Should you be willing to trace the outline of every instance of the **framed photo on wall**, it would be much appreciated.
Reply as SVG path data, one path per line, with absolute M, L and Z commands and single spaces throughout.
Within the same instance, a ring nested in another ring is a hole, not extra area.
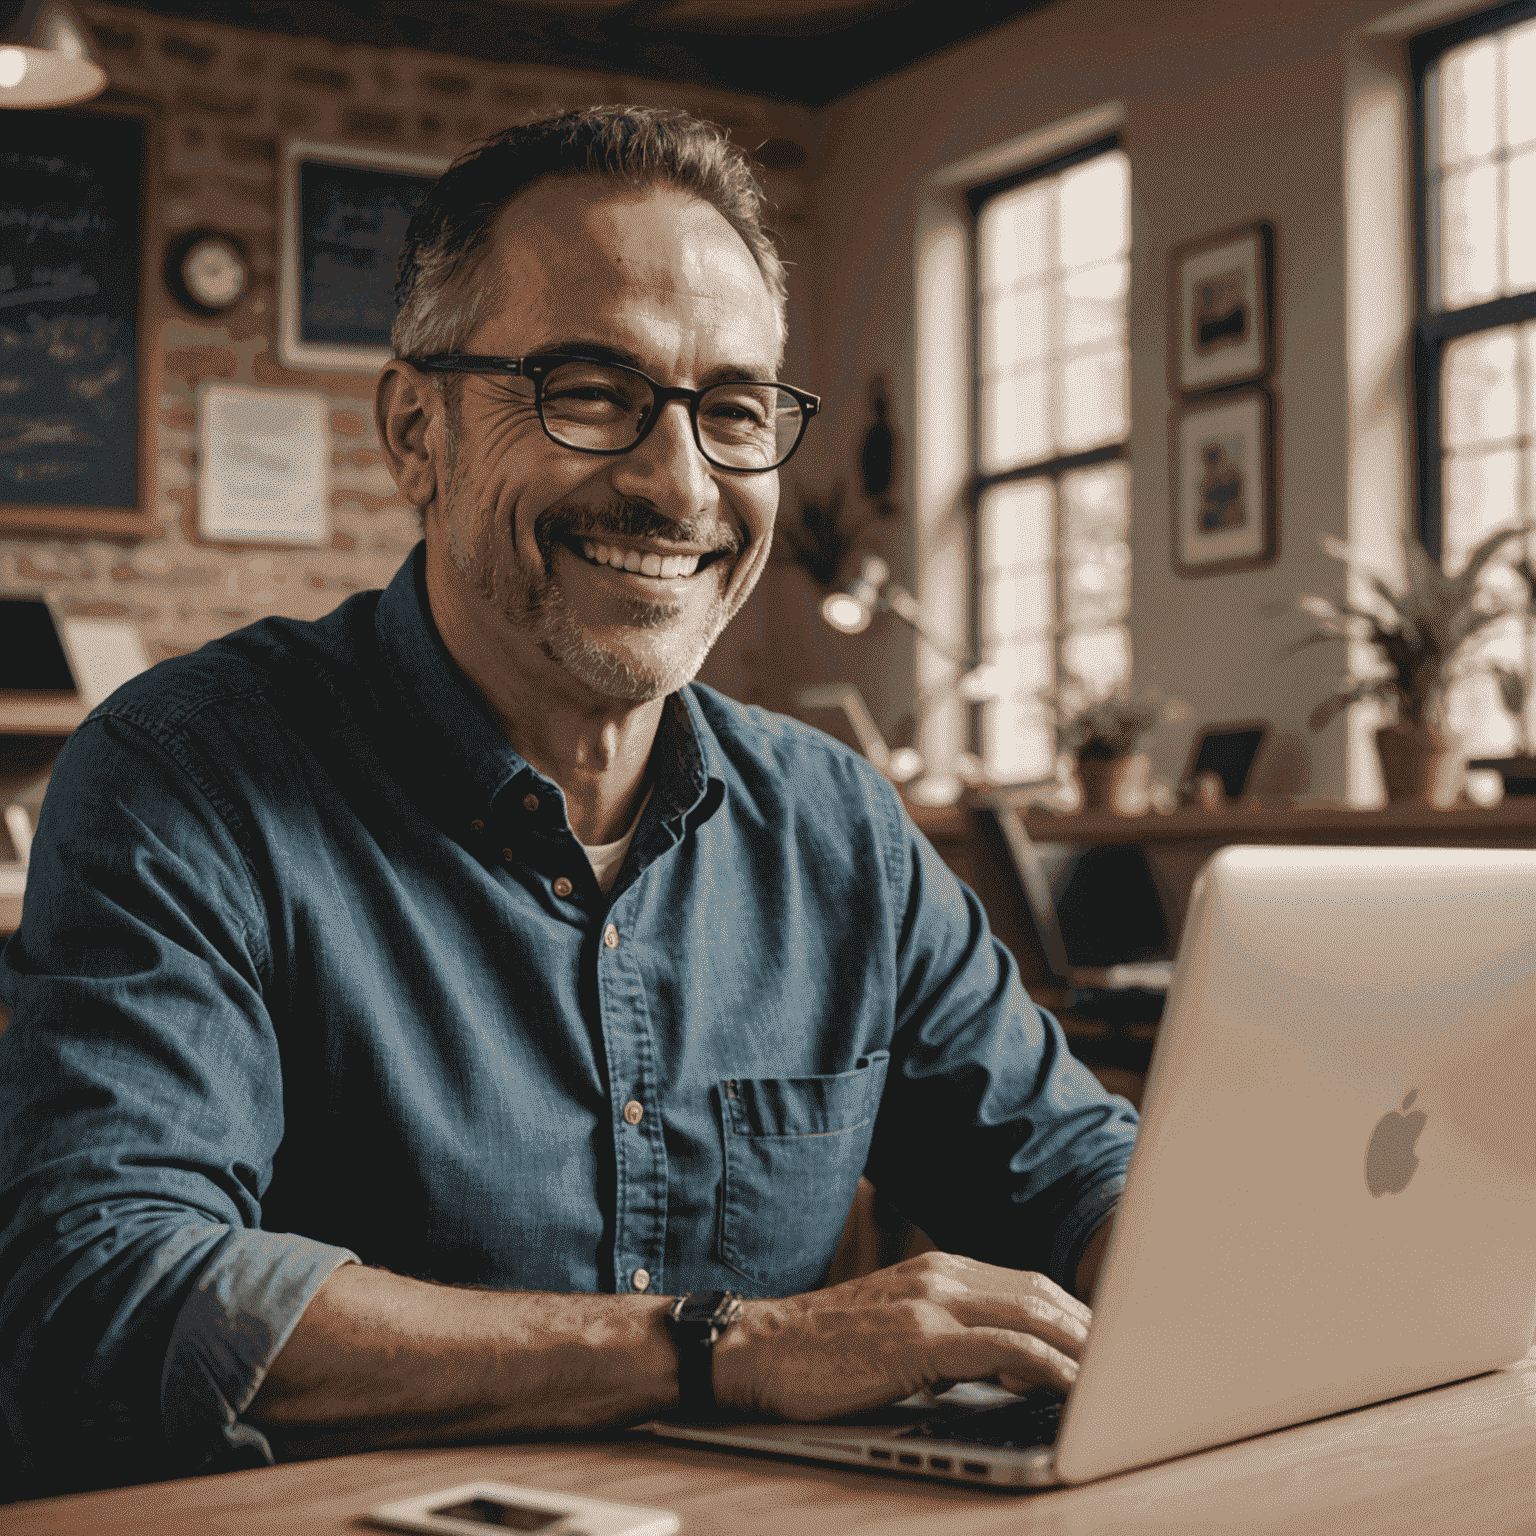
M 1272 367 L 1272 225 L 1261 222 L 1180 245 L 1170 254 L 1170 338 L 1168 351 L 1171 393 L 1186 395 L 1263 379 Z
M 450 162 L 446 157 L 292 140 L 285 143 L 282 168 L 282 246 L 279 285 L 279 359 L 289 368 L 374 371 L 388 361 L 397 261 L 409 220 L 425 193 Z
M 1277 554 L 1278 536 L 1274 479 L 1274 431 L 1272 402 L 1266 390 L 1248 389 L 1197 400 L 1174 410 L 1171 420 L 1173 563 L 1180 575 L 1197 576 L 1249 569 L 1271 563 Z

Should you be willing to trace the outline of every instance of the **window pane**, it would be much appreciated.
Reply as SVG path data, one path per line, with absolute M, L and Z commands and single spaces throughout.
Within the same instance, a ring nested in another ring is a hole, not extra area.
M 1037 704 L 1007 700 L 990 704 L 982 717 L 982 759 L 989 777 L 999 783 L 1023 783 L 1048 779 L 1055 771 L 1054 731 L 1048 712 Z
M 978 545 L 982 574 L 1003 568 L 1034 563 L 1050 565 L 1055 555 L 1054 506 L 1051 483 L 1046 480 L 1033 480 L 995 487 L 984 495 L 979 512 Z
M 1536 21 L 1528 21 L 1505 32 L 1506 119 L 1505 142 L 1513 148 L 1536 141 L 1536 53 Z
M 980 332 L 982 373 L 988 376 L 1007 371 L 1021 361 L 1042 359 L 1048 347 L 1048 290 L 1040 284 L 1031 285 L 1001 293 L 983 301 Z
M 1123 259 L 1079 270 L 1066 276 L 1062 285 L 1061 316 L 1061 345 L 1069 350 L 1096 342 L 1122 339 L 1126 331 L 1129 262 Z
M 1050 776 L 1054 765 L 1054 737 L 1039 692 L 1051 685 L 1055 671 L 1053 636 L 1055 621 L 1055 496 L 1051 481 L 1041 479 L 994 486 L 982 496 L 978 509 L 981 658 L 996 667 L 1000 697 L 983 707 L 981 752 L 989 774 L 1003 782 Z
M 1439 163 L 1449 166 L 1491 153 L 1499 142 L 1496 115 L 1498 100 L 1497 79 L 1499 46 L 1496 37 L 1488 37 L 1447 52 L 1439 66 L 1440 120 L 1438 126 Z
M 1047 424 L 1046 372 L 1039 367 L 1008 375 L 987 382 L 982 388 L 982 468 L 988 471 L 997 471 L 1015 463 L 1024 463 L 1045 458 L 1050 453 L 1051 437 Z
M 1078 451 L 1114 441 L 1125 435 L 1127 419 L 1127 374 L 1125 351 L 1119 347 L 1066 361 L 1062 367 L 1062 414 L 1056 447 L 1065 452 Z
M 1456 449 L 1512 437 L 1517 430 L 1519 400 L 1516 375 L 1517 337 L 1514 326 L 1473 334 L 1448 343 L 1444 353 L 1442 390 L 1443 440 L 1447 448 Z
M 1096 263 L 1125 253 L 1130 246 L 1129 163 L 1123 151 L 1112 151 L 1062 173 L 1060 181 L 1059 263 L 1068 269 Z
M 1448 457 L 1444 467 L 1444 517 L 1443 560 L 1446 570 L 1454 573 L 1464 565 L 1467 552 L 1486 534 L 1502 524 L 1516 521 L 1521 509 L 1521 468 L 1519 451 L 1512 447 Z
M 1068 629 L 1096 629 L 1118 624 L 1130 610 L 1129 469 L 1125 464 L 1113 463 L 1071 473 L 1062 478 L 1064 622 Z
M 982 290 L 997 289 L 1043 273 L 1048 265 L 1050 211 L 1056 185 L 1054 181 L 1027 184 L 988 200 L 979 211 L 977 223 L 978 266 Z
M 1107 692 L 1128 680 L 1131 672 L 1129 634 L 1122 625 L 1111 628 L 1069 632 L 1064 641 L 1063 652 L 1063 665 L 1066 670 L 1083 679 L 1094 692 Z
M 1507 168 L 1506 237 L 1507 243 L 1505 292 L 1514 292 L 1536 289 L 1536 150 L 1512 157 Z M 1530 90 L 1536 95 L 1536 78 L 1532 79 Z
M 1498 167 L 1488 164 L 1446 175 L 1440 196 L 1442 267 L 1442 302 L 1446 307 L 1457 308 L 1493 297 L 1499 292 L 1498 253 Z

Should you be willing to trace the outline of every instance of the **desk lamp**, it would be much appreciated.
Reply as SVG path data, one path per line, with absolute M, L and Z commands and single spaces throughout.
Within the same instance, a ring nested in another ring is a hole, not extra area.
M 977 702 L 997 696 L 995 668 L 989 666 L 973 667 L 927 631 L 920 622 L 921 606 L 908 590 L 892 581 L 888 564 L 876 555 L 866 556 L 859 573 L 843 590 L 831 593 L 821 602 L 823 620 L 841 633 L 852 635 L 864 632 L 876 612 L 890 611 L 902 620 L 925 642 L 961 671 L 953 690 L 968 701 Z M 923 758 L 911 748 L 903 748 L 887 755 L 895 770 L 878 762 L 877 766 L 901 783 L 924 772 Z M 865 734 L 844 700 L 827 697 L 827 704 L 842 704 L 862 742 Z M 855 689 L 844 690 L 853 693 L 867 721 L 869 715 Z M 829 694 L 841 685 L 829 685 L 824 689 L 808 691 Z M 942 786 L 945 799 L 953 799 L 947 780 Z M 967 766 L 977 767 L 966 753 Z M 959 790 L 958 781 L 952 786 L 956 794 Z
M 106 73 L 91 57 L 86 24 L 65 0 L 27 0 L 18 6 L 14 0 L 0 0 L 0 108 L 42 109 L 75 104 L 99 95 L 108 84 Z

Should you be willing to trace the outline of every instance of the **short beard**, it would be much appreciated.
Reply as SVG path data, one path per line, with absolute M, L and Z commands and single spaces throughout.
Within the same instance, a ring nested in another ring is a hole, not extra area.
M 663 667 L 647 665 L 620 644 L 605 644 L 590 633 L 570 611 L 566 595 L 554 571 L 554 554 L 567 540 L 658 537 L 722 550 L 721 559 L 738 555 L 743 541 L 735 530 L 720 524 L 680 523 L 662 516 L 646 503 L 626 499 L 596 514 L 587 509 L 556 505 L 539 514 L 533 531 L 540 558 L 539 568 L 530 568 L 511 539 L 498 572 L 494 515 L 475 520 L 471 543 L 459 536 L 457 526 L 450 521 L 449 555 L 459 574 L 516 629 L 530 637 L 546 657 L 595 694 L 629 704 L 642 704 L 674 693 L 694 677 L 736 609 L 717 596 L 698 644 Z M 676 604 L 632 598 L 625 601 L 624 618 L 635 629 L 657 628 L 677 613 Z M 449 503 L 454 504 L 459 474 L 450 472 Z

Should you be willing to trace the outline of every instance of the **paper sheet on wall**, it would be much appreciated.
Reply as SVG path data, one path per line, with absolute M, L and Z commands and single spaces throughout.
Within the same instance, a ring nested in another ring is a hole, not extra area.
M 149 664 L 147 653 L 136 626 L 130 623 L 65 617 L 61 626 L 71 666 L 81 698 L 87 708 L 95 708 L 120 686 L 146 669 Z
M 303 544 L 323 542 L 329 535 L 329 442 L 327 402 L 319 395 L 210 383 L 199 390 L 199 532 L 206 539 Z

